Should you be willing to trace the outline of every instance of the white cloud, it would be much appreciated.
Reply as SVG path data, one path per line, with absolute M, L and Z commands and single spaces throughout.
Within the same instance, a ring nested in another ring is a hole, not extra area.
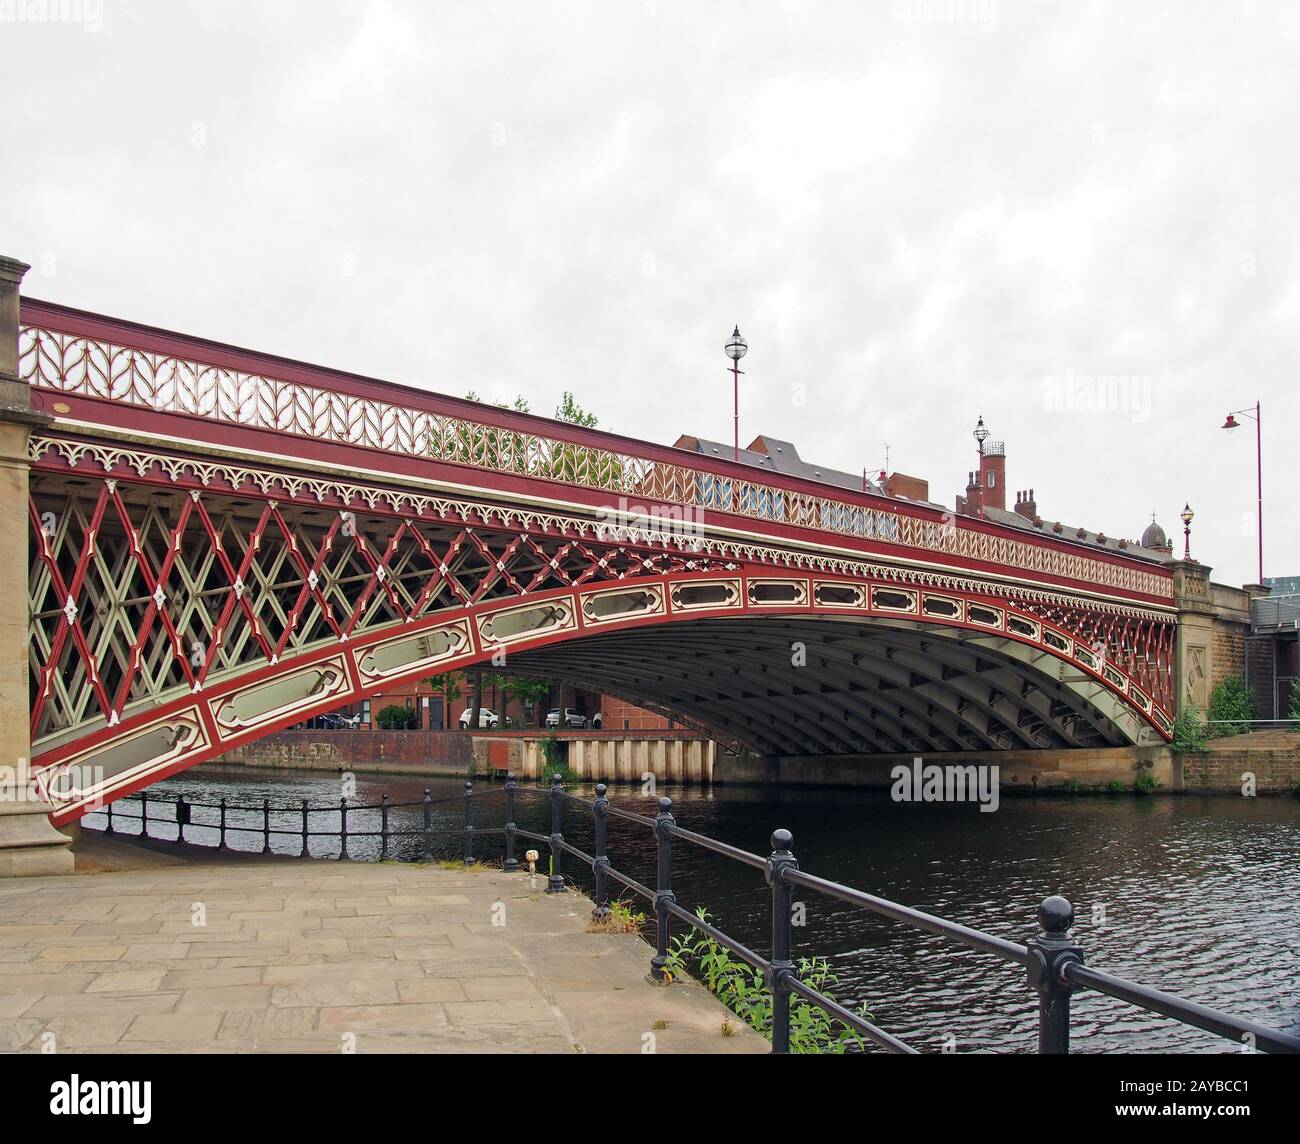
M 1196 507 L 1195 550 L 1226 580 L 1253 578 L 1253 543 L 1241 530 L 1254 498 L 1253 455 L 1217 429 L 1227 408 L 1265 403 L 1266 561 L 1275 572 L 1300 572 L 1300 534 L 1284 526 L 1295 461 L 1283 443 L 1300 416 L 1294 373 L 1300 354 L 1300 150 L 1293 145 L 1300 15 L 1288 4 L 997 4 L 997 21 L 891 19 L 891 5 L 498 3 L 471 5 L 400 0 L 200 6 L 145 1 L 108 7 L 103 29 L 9 24 L 2 32 L 7 82 L 0 136 L 11 161 L 0 189 L 0 251 L 36 264 L 26 285 L 32 295 L 448 392 L 526 396 L 543 413 L 569 388 L 610 427 L 665 442 L 685 431 L 730 440 L 731 388 L 720 346 L 737 321 L 749 340 L 741 432 L 779 432 L 811 459 L 848 471 L 878 467 L 886 439 L 897 467 L 927 478 L 942 501 L 963 487 L 978 413 L 1007 444 L 1010 487 L 1035 486 L 1044 515 L 1133 536 L 1155 509 L 1168 530 L 1185 500 Z M 1081 419 L 1043 406 L 1042 378 L 1067 375 L 1151 378 L 1150 420 L 1101 413 Z

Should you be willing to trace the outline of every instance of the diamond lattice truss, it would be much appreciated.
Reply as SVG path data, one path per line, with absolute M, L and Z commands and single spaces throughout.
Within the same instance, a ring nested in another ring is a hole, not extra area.
M 38 768 L 78 778 L 63 785 L 112 798 L 255 737 L 404 682 L 504 654 L 513 670 L 592 684 L 671 713 L 733 745 L 789 753 L 1038 747 L 1131 742 L 1169 729 L 1173 625 L 1165 613 L 954 576 L 830 557 L 466 500 L 420 497 L 403 490 L 296 480 L 269 470 L 218 468 L 175 456 L 44 436 L 33 442 L 31 612 L 32 731 Z M 72 818 L 92 799 L 61 809 Z
M 1100 547 L 752 468 L 24 299 L 18 371 L 52 424 L 31 437 L 30 701 L 34 765 L 61 821 L 280 728 L 434 674 L 493 661 L 512 671 L 589 684 L 669 715 L 734 747 L 787 755 L 1086 746 L 1165 741 L 1171 736 L 1176 615 L 1171 571 L 1155 554 Z

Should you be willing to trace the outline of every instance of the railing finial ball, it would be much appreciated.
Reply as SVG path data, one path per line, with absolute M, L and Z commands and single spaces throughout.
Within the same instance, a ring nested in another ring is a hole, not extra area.
M 472 781 L 467 780 L 464 784 L 465 790 L 471 790 L 473 786 Z
M 660 813 L 665 815 L 671 813 L 672 799 L 666 796 L 661 796 L 658 800 L 657 804 Z
M 1045 934 L 1064 934 L 1074 923 L 1074 912 L 1072 904 L 1065 897 L 1054 895 L 1043 900 L 1038 909 L 1038 921 Z
M 787 853 L 791 851 L 793 839 L 791 832 L 785 829 L 777 829 L 772 833 L 770 841 L 774 852 L 778 852 Z
M 558 786 L 563 782 L 562 776 L 558 771 L 552 774 L 552 782 L 553 786 Z
M 606 784 L 598 783 L 595 788 L 595 793 L 598 798 L 602 798 L 606 796 L 607 790 Z

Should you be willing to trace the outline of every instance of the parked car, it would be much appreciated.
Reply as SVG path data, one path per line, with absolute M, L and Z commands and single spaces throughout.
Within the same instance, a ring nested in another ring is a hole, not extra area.
M 488 709 L 479 709 L 479 717 L 477 726 L 481 728 L 496 728 L 500 721 L 498 716 L 492 711 Z M 467 707 L 460 716 L 459 725 L 462 730 L 468 729 L 473 721 L 473 714 L 472 709 Z
M 586 728 L 588 719 L 581 712 L 571 709 L 560 710 L 555 708 L 547 714 L 545 721 L 547 727 L 560 727 L 562 723 L 566 728 Z
M 601 712 L 597 711 L 591 718 L 590 722 L 592 727 L 595 729 L 601 729 L 603 722 Z

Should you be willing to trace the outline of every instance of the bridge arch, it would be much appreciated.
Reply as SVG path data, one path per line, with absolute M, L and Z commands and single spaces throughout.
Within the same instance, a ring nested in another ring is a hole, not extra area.
M 936 588 L 700 560 L 706 567 L 642 575 L 467 604 L 328 640 L 257 668 L 212 674 L 198 687 L 182 687 L 45 737 L 33 763 L 52 799 L 60 823 L 263 735 L 430 674 L 488 663 L 505 653 L 505 670 L 591 683 L 659 707 L 738 745 L 783 755 L 1113 745 L 1165 737 L 1173 730 L 1165 714 L 1129 671 L 1040 613 L 1042 605 L 947 587 Z

